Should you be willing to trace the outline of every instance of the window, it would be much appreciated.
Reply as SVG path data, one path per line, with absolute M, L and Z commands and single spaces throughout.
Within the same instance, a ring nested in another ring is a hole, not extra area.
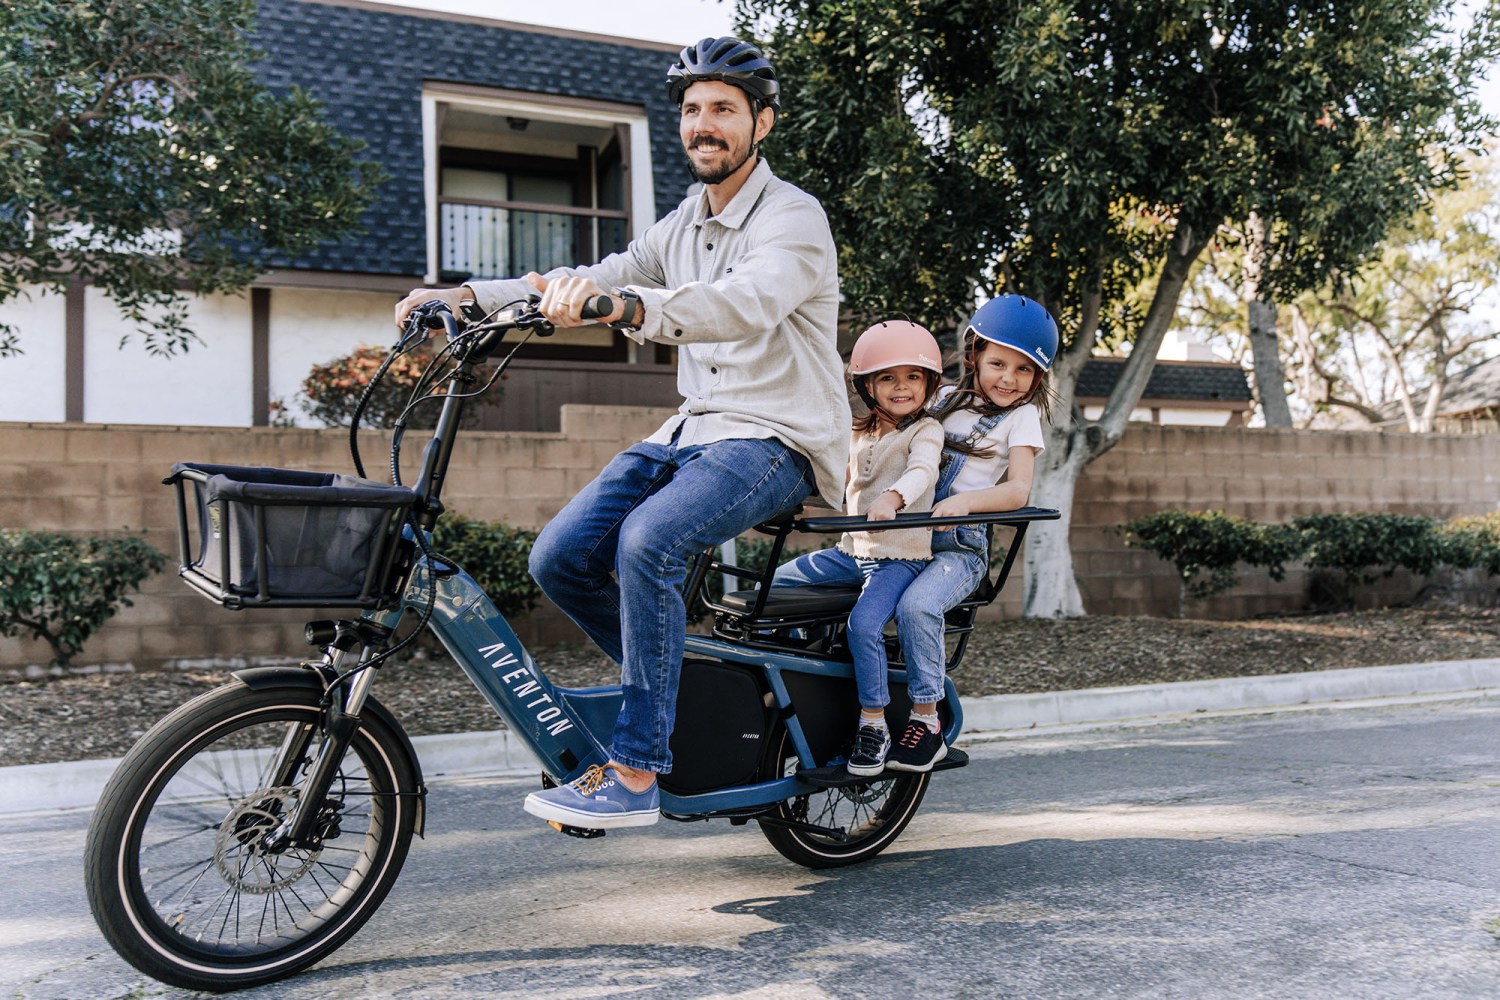
M 428 163 L 429 281 L 452 283 L 474 277 L 510 277 L 564 265 L 592 263 L 626 246 L 655 217 L 646 119 L 643 109 L 628 106 L 444 84 L 424 94 Z

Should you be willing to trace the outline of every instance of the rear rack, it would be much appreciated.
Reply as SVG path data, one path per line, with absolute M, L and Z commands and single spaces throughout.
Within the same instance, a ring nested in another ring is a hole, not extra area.
M 704 604 L 716 614 L 714 634 L 751 646 L 789 652 L 783 641 L 757 640 L 756 634 L 826 624 L 831 617 L 845 616 L 859 595 L 857 588 L 811 587 L 784 588 L 785 597 L 769 584 L 788 538 L 795 532 L 830 534 L 834 533 L 968 525 L 1011 527 L 1014 531 L 997 571 L 990 569 L 972 594 L 949 611 L 947 634 L 961 636 L 949 664 L 961 657 L 978 609 L 992 603 L 1005 586 L 1031 522 L 1060 519 L 1059 510 L 1027 506 L 1013 511 L 936 518 L 925 512 L 898 514 L 893 520 L 874 522 L 854 516 L 801 517 L 788 513 L 756 526 L 756 530 L 773 537 L 766 567 L 758 572 L 731 565 L 707 553 L 699 557 L 690 575 L 686 593 L 701 594 Z M 751 589 L 728 592 L 721 598 L 713 598 L 703 585 L 713 571 L 755 584 Z

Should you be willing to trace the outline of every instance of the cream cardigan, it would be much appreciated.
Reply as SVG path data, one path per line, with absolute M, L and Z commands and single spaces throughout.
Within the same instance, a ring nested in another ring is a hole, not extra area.
M 900 431 L 878 436 L 873 433 L 857 432 L 852 436 L 847 488 L 847 512 L 852 515 L 863 515 L 882 493 L 893 490 L 903 498 L 903 509 L 931 509 L 944 437 L 941 425 L 933 418 L 924 416 Z M 931 560 L 931 529 L 917 528 L 874 532 L 849 532 L 842 535 L 837 547 L 848 555 L 858 558 Z

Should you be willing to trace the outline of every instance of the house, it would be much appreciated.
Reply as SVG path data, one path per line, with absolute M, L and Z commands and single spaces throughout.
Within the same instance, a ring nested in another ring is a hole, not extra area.
M 42 334 L 22 337 L 23 356 L 0 359 L 0 378 L 13 389 L 0 398 L 0 420 L 253 426 L 268 424 L 274 402 L 292 400 L 311 367 L 365 344 L 390 343 L 392 304 L 413 287 L 591 262 L 621 248 L 681 201 L 691 182 L 662 80 L 680 46 L 424 11 L 357 0 L 259 0 L 256 46 L 267 54 L 255 70 L 275 90 L 298 85 L 323 102 L 328 122 L 363 142 L 389 175 L 364 218 L 365 232 L 269 269 L 245 296 L 196 297 L 189 320 L 204 342 L 174 359 L 151 357 L 136 344 L 119 345 L 129 326 L 101 293 L 87 287 L 5 304 L 0 319 Z M 529 353 L 534 377 L 511 380 L 501 420 L 530 429 L 556 429 L 556 398 L 677 405 L 671 349 L 636 345 L 602 327 L 561 332 Z
M 1451 377 L 1442 398 L 1435 429 L 1442 431 L 1457 431 L 1469 433 L 1494 433 L 1500 429 L 1500 357 L 1492 357 Z
M 1500 433 L 1500 355 L 1485 360 L 1448 377 L 1431 430 L 1442 433 Z M 1384 420 L 1371 426 L 1385 430 L 1407 430 L 1407 418 L 1399 401 L 1391 401 L 1380 407 Z M 1425 404 L 1428 387 L 1424 386 L 1413 393 L 1413 404 L 1419 412 Z
M 1219 359 L 1208 347 L 1174 329 L 1166 336 L 1143 394 L 1130 420 L 1161 424 L 1233 427 L 1244 427 L 1254 407 L 1254 399 L 1246 372 L 1239 365 Z M 1096 420 L 1101 415 L 1108 398 L 1128 359 L 1115 357 L 1092 357 L 1086 361 L 1075 386 L 1075 399 L 1087 419 Z

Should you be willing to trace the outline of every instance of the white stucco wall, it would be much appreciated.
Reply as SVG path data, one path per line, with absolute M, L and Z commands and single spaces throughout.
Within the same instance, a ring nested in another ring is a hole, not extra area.
M 0 306 L 0 321 L 15 328 L 21 355 L 0 358 L 0 421 L 41 422 L 61 422 L 66 416 L 65 297 L 35 290 L 28 294 L 19 295 Z
M 170 358 L 149 355 L 133 327 L 99 290 L 87 289 L 84 306 L 84 418 L 85 422 L 209 426 L 250 426 L 253 421 L 251 305 L 249 295 L 190 298 L 188 324 L 203 341 Z M 390 345 L 396 332 L 390 318 L 398 294 L 277 288 L 271 289 L 269 397 L 291 405 L 312 366 L 348 353 L 361 344 Z M 17 328 L 22 355 L 0 358 L 0 421 L 61 422 L 66 419 L 65 297 L 39 293 L 0 305 L 0 320 Z
M 1227 426 L 1233 411 L 1218 409 L 1197 409 L 1185 407 L 1162 407 L 1160 413 L 1159 422 L 1164 425 L 1201 426 Z M 1141 407 L 1133 410 L 1130 418 L 1132 422 L 1152 423 L 1155 419 L 1151 408 Z M 1102 416 L 1104 407 L 1095 405 L 1083 407 L 1085 418 L 1091 421 L 1097 420 Z
M 251 313 L 248 295 L 189 298 L 187 326 L 200 337 L 188 350 L 168 358 L 148 353 L 134 327 L 98 289 L 89 288 L 85 298 L 84 413 L 85 422 L 219 426 L 245 426 L 251 423 L 252 388 L 251 369 Z
M 301 384 L 314 366 L 352 352 L 358 345 L 391 345 L 398 333 L 392 321 L 394 305 L 400 296 L 393 293 L 342 292 L 276 288 L 271 291 L 269 396 L 286 404 L 297 425 L 317 426 L 316 422 L 304 419 L 295 403 Z

